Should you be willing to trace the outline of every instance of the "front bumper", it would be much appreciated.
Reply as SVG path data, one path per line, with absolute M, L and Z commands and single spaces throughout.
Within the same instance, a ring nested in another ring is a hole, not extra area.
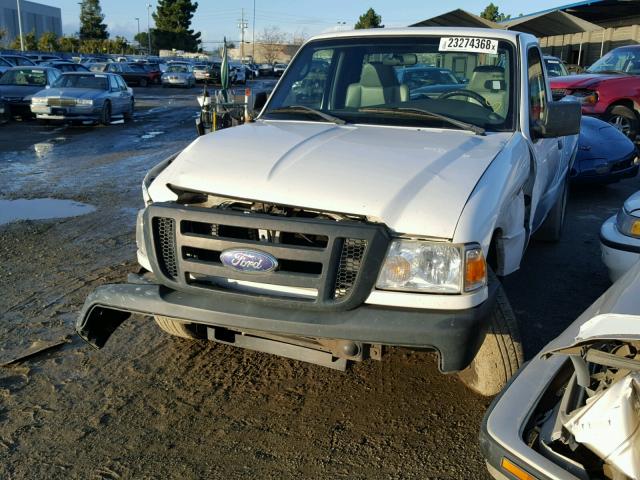
M 87 107 L 51 107 L 43 105 L 31 105 L 31 111 L 38 119 L 59 120 L 95 120 L 100 118 L 101 110 L 91 106 Z
M 603 184 L 616 182 L 620 180 L 637 176 L 640 165 L 633 163 L 636 156 L 635 150 L 633 153 L 625 158 L 614 161 L 607 159 L 591 159 L 583 161 L 576 160 L 571 171 L 570 176 L 572 183 L 581 184 L 593 183 Z
M 609 276 L 612 282 L 614 282 L 627 272 L 640 258 L 640 239 L 633 238 L 620 233 L 616 226 L 616 215 L 606 220 L 602 226 L 600 232 L 600 239 L 602 256 L 602 260 L 609 272 Z
M 516 478 L 501 467 L 502 458 L 508 460 L 539 480 L 580 480 L 527 445 L 523 439 L 523 431 L 541 398 L 563 366 L 566 359 L 560 356 L 553 356 L 547 359 L 535 358 L 518 372 L 499 396 L 494 399 L 483 420 L 480 433 L 480 448 L 486 460 L 489 471 L 494 478 L 501 480 L 517 480 Z
M 489 299 L 477 307 L 466 310 L 442 311 L 438 310 L 406 309 L 362 305 L 351 310 L 331 311 L 299 309 L 294 303 L 290 306 L 274 305 L 250 298 L 209 293 L 205 295 L 175 290 L 134 277 L 135 283 L 101 286 L 87 298 L 76 324 L 76 330 L 81 337 L 96 348 L 101 348 L 118 326 L 132 314 L 159 315 L 183 319 L 194 323 L 240 330 L 260 331 L 266 333 L 349 340 L 367 343 L 433 349 L 439 354 L 439 369 L 446 373 L 458 371 L 467 367 L 475 355 L 482 339 L 484 319 L 490 314 L 495 296 L 495 287 L 490 289 Z

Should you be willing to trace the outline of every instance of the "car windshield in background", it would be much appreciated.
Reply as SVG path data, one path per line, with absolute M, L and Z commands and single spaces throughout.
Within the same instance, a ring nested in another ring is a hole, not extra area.
M 514 125 L 514 47 L 511 43 L 488 38 L 419 36 L 411 38 L 377 37 L 368 37 L 321 40 L 309 43 L 298 54 L 275 91 L 263 115 L 267 119 L 302 119 L 310 121 L 327 121 L 317 111 L 353 123 L 463 128 L 462 123 L 457 127 L 442 116 L 491 131 L 512 130 Z
M 0 85 L 11 85 L 34 86 L 46 86 L 47 82 L 47 75 L 45 70 L 39 69 L 21 69 L 19 70 L 8 70 L 0 79 Z
M 186 73 L 188 72 L 188 68 L 186 66 L 180 65 L 172 65 L 168 67 L 167 72 L 174 73 Z
M 618 48 L 608 53 L 597 61 L 590 67 L 586 71 L 590 73 L 617 73 L 640 74 L 640 49 L 632 48 Z
M 130 71 L 136 72 L 140 72 L 145 73 L 146 71 L 141 65 L 137 64 L 128 64 Z
M 554 77 L 563 76 L 569 75 L 569 73 L 565 66 L 560 60 L 550 58 L 544 60 L 546 65 L 547 71 L 550 77 Z
M 52 86 L 55 88 L 79 88 L 86 89 L 107 90 L 108 86 L 106 75 L 93 75 L 63 74 L 56 80 Z

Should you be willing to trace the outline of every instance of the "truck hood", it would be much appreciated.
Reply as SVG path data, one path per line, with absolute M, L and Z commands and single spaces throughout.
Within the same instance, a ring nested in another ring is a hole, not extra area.
M 370 220 L 384 223 L 395 232 L 452 239 L 460 215 L 472 191 L 487 168 L 514 133 L 492 133 L 482 136 L 459 130 L 417 129 L 354 125 L 341 126 L 315 122 L 259 121 L 254 123 L 209 134 L 195 140 L 159 175 L 149 188 L 150 197 L 155 201 L 174 200 L 177 196 L 167 189 L 167 185 L 220 195 L 325 211 L 365 216 Z
M 579 75 L 561 76 L 550 79 L 551 88 L 554 89 L 560 88 L 571 89 L 585 89 L 597 87 L 601 82 L 614 80 L 633 79 L 634 77 L 622 74 L 577 74 Z

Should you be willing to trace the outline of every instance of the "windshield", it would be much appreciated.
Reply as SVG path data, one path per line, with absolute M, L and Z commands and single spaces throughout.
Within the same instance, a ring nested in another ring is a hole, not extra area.
M 99 76 L 95 75 L 84 75 L 72 74 L 74 75 L 63 74 L 51 85 L 55 88 L 80 88 L 87 89 L 108 90 L 108 85 L 106 75 Z
M 174 73 L 187 73 L 188 71 L 188 67 L 181 65 L 172 65 L 168 67 L 167 72 Z
M 514 77 L 513 67 L 514 47 L 508 42 L 482 38 L 417 36 L 408 38 L 379 37 L 341 38 L 311 42 L 301 50 L 274 92 L 263 115 L 266 119 L 302 119 L 310 121 L 327 121 L 305 109 L 295 107 L 308 107 L 353 123 L 456 128 L 434 115 L 412 115 L 407 109 L 420 110 L 446 116 L 487 130 L 500 131 L 513 129 Z
M 597 61 L 590 67 L 586 71 L 590 73 L 601 73 L 614 72 L 634 74 L 640 74 L 640 49 L 630 48 L 619 48 L 608 53 Z
M 33 86 L 47 86 L 47 75 L 45 70 L 39 69 L 21 69 L 19 70 L 8 70 L 0 79 L 0 85 L 10 85 Z
M 545 59 L 546 66 L 549 77 L 554 77 L 570 75 L 564 64 L 560 60 L 554 59 Z

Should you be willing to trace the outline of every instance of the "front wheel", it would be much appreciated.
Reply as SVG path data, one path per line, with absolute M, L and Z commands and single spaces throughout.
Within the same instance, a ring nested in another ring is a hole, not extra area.
M 109 125 L 111 122 L 111 106 L 109 102 L 105 102 L 102 109 L 101 113 L 100 122 L 103 125 Z
M 458 373 L 459 378 L 468 388 L 483 396 L 493 396 L 500 392 L 523 363 L 524 358 L 519 327 L 513 311 L 501 285 L 499 285 L 493 309 L 487 320 L 488 324 L 484 339 L 477 354 L 469 366 L 464 370 Z M 499 282 L 494 276 L 493 281 Z
M 634 141 L 640 132 L 640 123 L 636 114 L 632 109 L 623 105 L 616 105 L 609 110 L 607 116 L 607 121 L 633 141 Z
M 143 78 L 141 80 L 140 78 L 139 85 L 141 87 L 147 87 L 148 83 L 147 79 Z

